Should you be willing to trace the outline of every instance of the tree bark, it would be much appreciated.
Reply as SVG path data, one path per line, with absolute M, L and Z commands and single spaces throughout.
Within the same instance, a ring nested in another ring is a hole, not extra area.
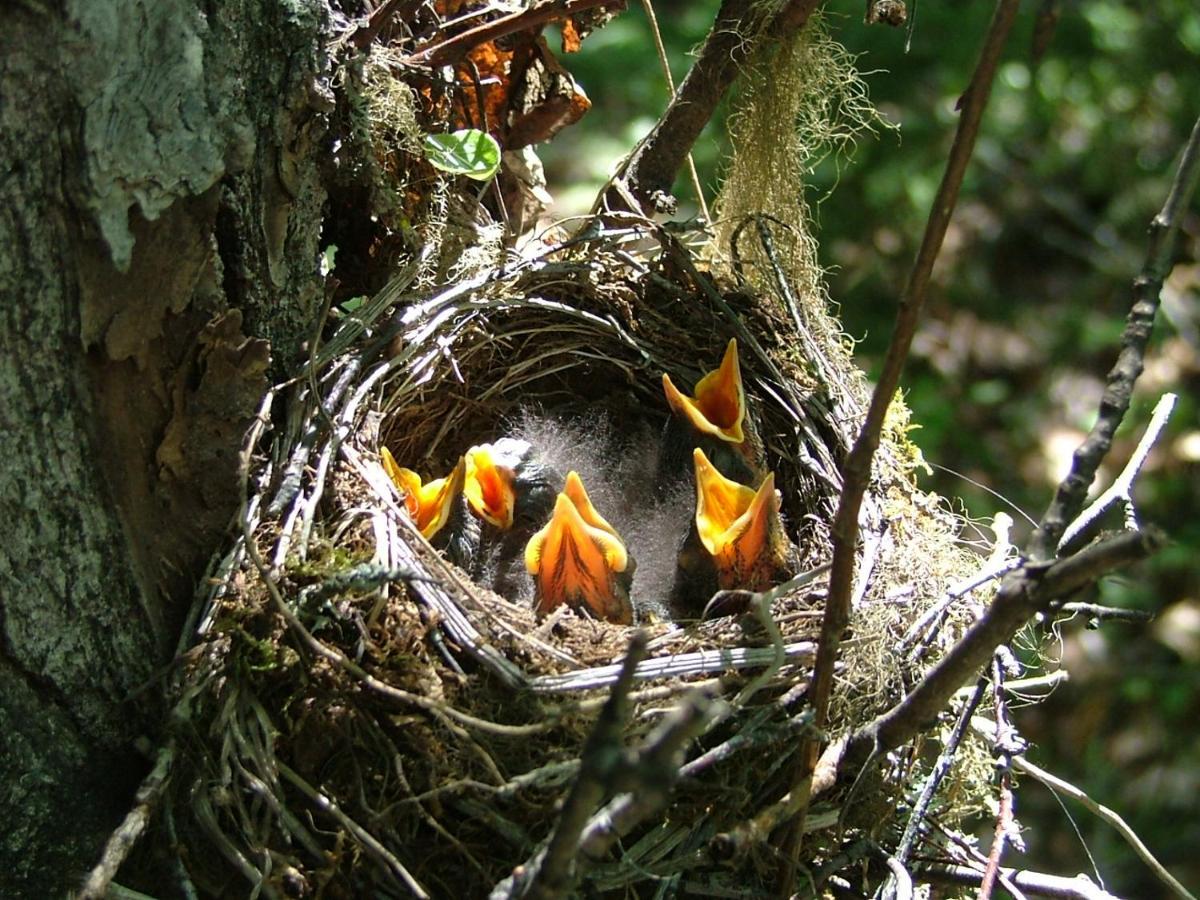
M 317 268 L 324 190 L 317 161 L 332 104 L 327 74 L 327 8 L 316 0 L 68 0 L 60 6 L 26 0 L 0 9 L 0 424 L 0 517 L 0 822 L 0 897 L 54 896 L 90 866 L 148 764 L 131 749 L 134 739 L 158 730 L 162 712 L 159 670 L 169 661 L 197 579 L 227 526 L 236 504 L 236 457 L 246 426 L 265 391 L 271 357 L 277 373 L 294 367 L 323 291 Z

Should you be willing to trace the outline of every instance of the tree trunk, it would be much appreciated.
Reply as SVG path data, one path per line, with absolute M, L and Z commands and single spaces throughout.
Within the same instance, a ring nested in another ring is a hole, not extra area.
M 0 549 L 0 822 L 0 896 L 50 896 L 93 864 L 104 838 L 125 810 L 147 763 L 132 749 L 136 737 L 154 734 L 162 720 L 160 683 L 195 588 L 237 505 L 237 451 L 267 386 L 268 366 L 285 373 L 298 359 L 322 296 L 317 264 L 324 193 L 316 161 L 332 104 L 326 69 L 327 8 L 315 0 L 240 0 L 220 4 L 190 0 L 68 0 L 59 8 L 29 0 L 0 9 L 0 446 L 0 511 L 6 530 Z

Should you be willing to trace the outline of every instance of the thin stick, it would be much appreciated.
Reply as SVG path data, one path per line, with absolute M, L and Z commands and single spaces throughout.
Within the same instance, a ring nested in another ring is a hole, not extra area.
M 1099 466 L 1111 448 L 1113 436 L 1129 407 L 1135 382 L 1142 372 L 1144 356 L 1160 301 L 1161 287 L 1169 269 L 1180 221 L 1200 180 L 1200 121 L 1198 117 L 1182 154 L 1164 206 L 1150 223 L 1150 237 L 1142 270 L 1133 283 L 1133 302 L 1121 340 L 1121 348 L 1116 362 L 1108 374 L 1095 425 L 1074 453 L 1071 471 L 1061 483 L 1029 546 L 1029 556 L 1036 562 L 1052 558 L 1068 525 L 1078 516 Z
M 790 0 L 772 20 L 765 22 L 763 14 L 771 4 L 759 4 L 751 0 L 723 0 L 705 42 L 671 102 L 651 131 L 628 158 L 621 171 L 605 189 L 600 200 L 616 210 L 630 206 L 626 196 L 642 209 L 653 212 L 656 198 L 669 196 L 676 173 L 725 94 L 763 39 L 781 40 L 802 29 L 820 0 Z
M 917 802 L 914 806 L 894 854 L 894 859 L 903 868 L 907 863 L 920 832 L 923 821 L 941 783 L 952 768 L 959 747 L 969 727 L 972 716 L 983 699 L 987 681 L 981 677 L 959 716 L 942 752 L 926 780 Z M 883 890 L 883 898 L 896 897 L 891 877 Z
M 901 297 L 893 333 L 862 428 L 843 466 L 843 488 L 832 528 L 833 556 L 831 580 L 810 696 L 816 731 L 826 728 L 834 674 L 842 634 L 849 625 L 858 536 L 859 514 L 870 477 L 874 455 L 878 447 L 886 414 L 896 393 L 924 304 L 932 269 L 941 248 L 977 136 L 1001 54 L 1019 6 L 1019 0 L 998 0 L 976 68 L 962 101 L 962 115 L 919 251 Z M 820 741 L 811 737 L 802 743 L 792 789 L 801 801 L 797 823 L 790 833 L 779 876 L 783 895 L 791 894 L 807 793 L 818 759 Z
M 1080 534 L 1084 532 L 1116 502 L 1123 501 L 1132 509 L 1132 486 L 1149 453 L 1169 419 L 1178 397 L 1174 393 L 1165 393 L 1156 405 L 1146 430 L 1125 467 L 1109 488 L 1105 491 L 1066 528 L 1058 545 L 1059 551 L 1073 542 Z M 1136 528 L 1136 518 L 1133 524 Z
M 108 895 L 108 890 L 120 867 L 144 831 L 159 801 L 168 782 L 174 757 L 174 742 L 170 740 L 159 749 L 154 767 L 139 786 L 133 807 L 107 841 L 99 863 L 89 874 L 77 897 L 81 900 L 101 900 Z
M 1086 808 L 1115 829 L 1162 883 L 1166 885 L 1176 897 L 1186 900 L 1197 899 L 1158 861 L 1133 830 L 1118 813 L 1094 800 L 1081 789 L 1035 765 L 1022 756 L 1014 757 L 1013 764 L 1018 770 L 1035 778 L 1056 792 L 1076 800 Z
M 642 0 L 645 13 L 649 22 L 656 49 L 670 97 L 674 100 L 676 93 L 675 84 L 662 38 L 652 0 Z M 710 213 L 706 202 L 693 156 L 689 148 L 686 158 L 686 164 L 700 211 L 705 223 L 711 223 Z
M 570 892 L 579 874 L 575 861 L 582 833 L 590 817 L 619 776 L 619 769 L 625 761 L 622 753 L 623 731 L 629 712 L 628 696 L 634 683 L 634 671 L 646 654 L 647 634 L 639 628 L 631 638 L 619 677 L 613 686 L 608 700 L 592 728 L 582 752 L 580 771 L 565 800 L 553 833 L 539 863 L 531 864 L 532 878 L 514 893 L 520 896 L 547 898 L 565 896 Z
M 1000 871 L 1018 888 L 1031 895 L 1066 900 L 1122 900 L 1097 886 L 1084 874 L 1070 878 L 1026 870 L 1007 868 Z M 937 866 L 919 869 L 914 874 L 919 880 L 929 883 L 945 883 L 978 887 L 982 884 L 983 872 L 967 866 Z

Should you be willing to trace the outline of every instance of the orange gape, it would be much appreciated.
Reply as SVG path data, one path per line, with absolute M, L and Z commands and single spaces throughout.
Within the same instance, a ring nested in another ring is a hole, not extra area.
M 697 497 L 695 523 L 700 540 L 716 567 L 718 586 L 723 589 L 765 590 L 786 579 L 788 549 L 779 510 L 779 500 L 774 487 L 774 474 L 770 472 L 757 490 L 726 478 L 713 466 L 699 447 L 694 452 Z
M 703 376 L 697 384 L 694 397 L 685 396 L 675 387 L 668 374 L 663 374 L 663 386 L 668 402 L 674 413 L 689 422 L 696 431 L 737 445 L 744 441 L 743 424 L 746 406 L 743 384 L 739 366 L 736 339 L 730 340 L 719 368 Z
M 432 539 L 450 519 L 454 502 L 463 490 L 465 469 L 462 457 L 450 474 L 443 478 L 423 483 L 420 475 L 412 470 L 399 466 L 388 449 L 384 446 L 380 451 L 382 466 L 398 490 L 402 492 L 406 510 L 426 539 Z
M 563 492 L 558 494 L 550 521 L 529 540 L 525 553 L 526 568 L 535 580 L 535 609 L 541 616 L 564 604 L 615 624 L 631 624 L 633 615 L 628 591 L 633 569 L 625 546 L 615 530 L 594 508 L 577 473 L 569 472 Z
M 513 523 L 515 502 L 514 473 L 512 469 L 500 463 L 490 443 L 470 448 L 465 456 L 466 466 L 464 493 L 471 509 L 478 517 L 502 530 L 510 528 Z

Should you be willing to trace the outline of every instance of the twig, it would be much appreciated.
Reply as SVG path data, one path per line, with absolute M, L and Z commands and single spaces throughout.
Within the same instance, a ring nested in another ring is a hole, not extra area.
M 628 696 L 634 683 L 634 671 L 646 654 L 647 634 L 639 629 L 632 636 L 617 680 L 588 737 L 582 753 L 579 773 L 565 800 L 553 833 L 541 858 L 526 867 L 532 876 L 526 881 L 515 881 L 513 896 L 527 896 L 548 899 L 568 895 L 577 878 L 578 871 L 574 861 L 584 827 L 604 796 L 618 779 L 625 760 L 623 750 L 623 731 L 629 712 Z
M 761 666 L 774 666 L 781 652 L 784 659 L 802 665 L 810 664 L 815 655 L 815 644 L 809 640 L 781 646 L 780 652 L 774 647 L 731 648 L 706 650 L 672 655 L 645 661 L 639 665 L 634 675 L 636 680 L 646 680 L 658 678 L 674 678 Z M 555 675 L 541 676 L 530 680 L 528 687 L 536 692 L 570 692 L 609 686 L 615 682 L 621 669 L 621 663 Z
M 1153 621 L 1154 614 L 1144 610 L 1110 607 L 1084 602 L 1069 602 L 1054 606 L 1053 611 L 1057 613 L 1079 614 L 1084 615 L 1097 622 L 1108 620 L 1112 620 L 1143 624 Z
M 1100 464 L 1111 448 L 1113 436 L 1129 407 L 1134 385 L 1143 370 L 1144 355 L 1160 300 L 1162 284 L 1169 269 L 1179 223 L 1200 180 L 1200 122 L 1198 118 L 1183 151 L 1165 204 L 1150 224 L 1150 237 L 1142 270 L 1133 283 L 1133 303 L 1121 339 L 1121 348 L 1116 362 L 1108 375 L 1096 423 L 1074 454 L 1070 473 L 1061 482 L 1047 511 L 1030 541 L 1029 556 L 1036 562 L 1052 558 L 1067 527 L 1078 515 Z
M 1097 886 L 1084 874 L 1069 878 L 1025 870 L 1008 868 L 1000 870 L 1016 887 L 1030 895 L 1065 900 L 1122 900 Z M 982 884 L 983 874 L 979 870 L 966 866 L 932 866 L 919 869 L 913 873 L 922 881 L 927 882 L 957 884 L 978 887 Z
M 593 860 L 601 859 L 621 837 L 664 807 L 679 776 L 685 751 L 692 742 L 730 712 L 730 706 L 695 690 L 685 698 L 678 707 L 665 717 L 647 737 L 635 764 L 635 781 L 626 792 L 615 798 L 593 815 L 583 833 L 579 845 L 581 856 Z
M 669 196 L 675 176 L 722 98 L 763 38 L 780 40 L 802 29 L 820 0 L 792 0 L 770 21 L 764 21 L 763 10 L 770 10 L 770 4 L 759 4 L 751 0 L 723 0 L 703 46 L 671 102 L 654 127 L 628 158 L 601 198 L 611 208 L 622 209 L 629 205 L 622 195 L 628 194 L 648 214 L 654 212 L 656 204 Z
M 901 297 L 893 332 L 862 428 L 842 468 L 843 487 L 832 528 L 833 558 L 831 579 L 810 695 L 816 729 L 825 728 L 833 685 L 833 672 L 843 633 L 850 623 L 860 512 L 887 411 L 896 393 L 924 303 L 933 266 L 940 250 L 975 143 L 1000 57 L 1019 5 L 1019 0 L 998 0 L 979 60 L 963 98 L 962 113 L 944 174 L 926 226 L 922 243 Z M 818 761 L 819 743 L 810 738 L 802 743 L 793 782 L 793 793 L 806 794 Z M 805 805 L 802 799 L 797 824 L 789 836 L 778 883 L 784 895 L 791 894 Z
M 444 64 L 456 62 L 475 47 L 520 31 L 535 29 L 550 22 L 559 21 L 597 7 L 624 9 L 627 0 L 547 0 L 522 10 L 482 24 L 445 40 L 436 41 L 426 45 L 404 59 L 403 64 L 424 66 L 435 68 Z
M 997 647 L 1007 643 L 1025 623 L 1054 600 L 1068 595 L 1112 571 L 1123 568 L 1150 555 L 1166 543 L 1166 537 L 1155 528 L 1136 533 L 1124 533 L 1089 546 L 1073 556 L 1042 567 L 1028 566 L 1008 577 L 987 609 L 958 642 L 922 679 L 902 701 L 851 736 L 846 745 L 846 760 L 859 765 L 870 756 L 900 747 L 936 718 L 954 692 L 984 666 Z
M 1132 848 L 1158 879 L 1170 889 L 1175 896 L 1187 900 L 1197 899 L 1158 861 L 1133 830 L 1117 812 L 1097 802 L 1081 789 L 1035 765 L 1022 756 L 1017 756 L 1012 760 L 1016 769 L 1035 778 L 1056 792 L 1076 800 L 1098 817 L 1113 827 Z M 988 726 L 983 720 L 976 719 L 972 726 Z
M 333 800 L 310 785 L 286 764 L 277 760 L 276 763 L 281 775 L 315 805 L 338 821 L 341 826 L 351 832 L 369 853 L 376 857 L 378 862 L 398 878 L 414 896 L 427 900 L 430 896 L 420 883 L 416 881 L 399 859 L 369 832 L 346 814 Z
M 1152 447 L 1169 419 L 1177 398 L 1174 393 L 1165 393 L 1156 405 L 1146 430 L 1125 467 L 1109 488 L 1105 491 L 1066 528 L 1058 545 L 1059 552 L 1070 545 L 1110 508 L 1115 502 L 1122 501 L 1129 511 L 1127 526 L 1135 530 L 1137 525 L 1133 512 L 1132 485 Z
M 663 42 L 652 0 L 641 0 L 649 24 L 669 95 L 673 100 L 676 93 L 674 80 Z M 696 195 L 699 211 L 706 225 L 712 222 L 692 153 L 689 149 L 685 160 L 691 182 Z
M 127 813 L 122 823 L 109 837 L 99 862 L 89 874 L 77 897 L 81 900 L 103 900 L 108 894 L 108 889 L 122 864 L 143 833 L 168 783 L 174 756 L 174 741 L 168 740 L 159 750 L 154 767 L 142 782 L 137 791 L 133 808 Z
M 898 864 L 903 868 L 908 862 L 924 819 L 942 781 L 951 769 L 959 747 L 969 727 L 971 719 L 983 698 L 987 682 L 981 677 L 959 716 L 942 752 L 926 780 L 921 793 L 910 815 L 904 831 L 893 855 Z M 893 886 L 895 880 L 890 877 L 881 894 L 885 899 L 898 896 Z
M 1014 756 L 1024 751 L 1024 743 L 1020 741 L 1008 717 L 1006 693 L 1004 687 L 1006 673 L 998 652 L 992 662 L 992 678 L 996 711 L 996 727 L 994 735 L 994 749 L 997 755 L 997 767 L 1000 772 L 1000 795 L 992 844 L 977 900 L 989 900 L 1000 872 L 1000 864 L 1006 843 L 1013 830 L 1013 799 L 1011 770 Z

